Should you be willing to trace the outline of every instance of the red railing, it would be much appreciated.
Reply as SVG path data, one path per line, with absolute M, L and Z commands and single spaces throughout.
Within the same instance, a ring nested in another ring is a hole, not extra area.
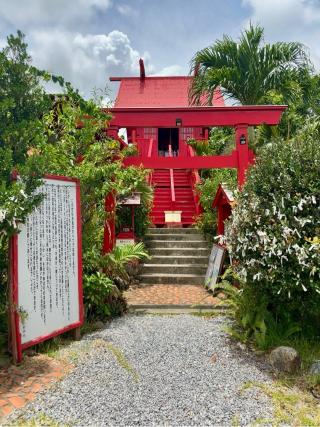
M 151 158 L 152 157 L 153 147 L 153 139 L 152 137 L 149 141 L 148 152 L 148 158 Z M 148 176 L 148 181 L 149 185 L 152 185 L 153 174 L 152 171 L 151 171 Z
M 175 195 L 174 180 L 174 176 L 173 169 L 170 169 L 170 177 L 171 195 L 171 200 L 172 208 L 174 208 L 174 205 L 176 200 Z M 170 143 L 169 146 L 169 157 L 172 157 L 172 148 Z
M 149 141 L 148 154 L 149 159 L 151 156 L 152 158 L 153 146 L 153 139 L 152 137 Z

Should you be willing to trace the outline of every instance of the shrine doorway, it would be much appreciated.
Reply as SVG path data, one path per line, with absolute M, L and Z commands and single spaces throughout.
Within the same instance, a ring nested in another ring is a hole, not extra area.
M 172 156 L 176 157 L 177 156 L 179 155 L 179 129 L 177 128 L 159 128 L 158 131 L 158 155 L 164 157 L 168 157 L 169 155 L 169 146 L 171 145 Z

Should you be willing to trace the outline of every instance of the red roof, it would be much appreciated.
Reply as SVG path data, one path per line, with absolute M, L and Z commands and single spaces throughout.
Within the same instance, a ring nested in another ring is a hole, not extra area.
M 154 108 L 185 107 L 189 107 L 188 94 L 189 87 L 192 77 L 190 76 L 175 76 L 171 77 L 146 77 L 142 79 L 134 77 L 110 78 L 111 81 L 117 80 L 121 81 L 117 98 L 116 97 L 115 108 L 131 108 L 135 107 Z M 214 95 L 213 106 L 224 106 L 224 101 L 219 89 Z
M 233 205 L 235 201 L 234 197 L 233 192 L 226 187 L 223 183 L 220 183 L 217 190 L 215 197 L 213 201 L 212 206 L 214 208 L 222 204 L 228 204 L 232 206 Z

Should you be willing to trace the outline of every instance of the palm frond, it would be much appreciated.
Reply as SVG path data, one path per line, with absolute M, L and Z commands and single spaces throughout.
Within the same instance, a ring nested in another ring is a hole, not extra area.
M 129 244 L 121 246 L 115 247 L 111 253 L 110 256 L 115 261 L 121 263 L 127 263 L 131 261 L 146 258 L 150 258 L 146 251 L 145 250 L 144 243 L 140 242 L 136 244 Z
M 263 44 L 263 35 L 264 31 L 262 27 L 250 24 L 249 28 L 242 32 L 238 43 L 226 35 L 211 46 L 201 50 L 195 54 L 191 62 L 191 72 L 196 73 L 189 91 L 189 99 L 191 104 L 210 104 L 215 90 L 220 87 L 225 96 L 234 98 L 243 104 L 257 104 L 261 103 L 266 93 L 271 90 L 277 90 L 281 92 L 286 83 L 290 80 L 297 80 L 297 74 L 303 69 L 311 70 L 311 65 L 305 46 L 300 43 L 294 42 L 287 43 L 281 42 L 270 44 Z

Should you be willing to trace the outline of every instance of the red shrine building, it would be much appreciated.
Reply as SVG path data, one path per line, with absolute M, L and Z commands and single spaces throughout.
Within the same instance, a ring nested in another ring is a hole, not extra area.
M 215 91 L 212 106 L 190 106 L 188 94 L 193 76 L 149 77 L 145 75 L 143 61 L 140 59 L 140 77 L 111 77 L 110 80 L 120 82 L 118 93 L 114 106 L 110 111 L 113 115 L 108 132 L 110 136 L 117 136 L 120 128 L 127 128 L 128 142 L 136 145 L 138 152 L 136 156 L 125 158 L 125 165 L 141 165 L 151 170 L 149 181 L 154 187 L 154 203 L 151 215 L 151 219 L 154 225 L 159 227 L 167 225 L 166 212 L 171 211 L 180 212 L 180 226 L 186 227 L 193 224 L 196 216 L 201 210 L 195 188 L 200 179 L 198 171 L 205 168 L 237 168 L 239 187 L 244 183 L 246 170 L 254 159 L 253 153 L 248 147 L 248 126 L 255 126 L 263 124 L 275 125 L 279 123 L 280 117 L 286 106 L 225 106 L 220 90 Z M 187 143 L 188 139 L 208 140 L 209 129 L 214 126 L 231 126 L 235 128 L 235 147 L 231 155 L 211 156 L 197 156 L 191 147 Z

